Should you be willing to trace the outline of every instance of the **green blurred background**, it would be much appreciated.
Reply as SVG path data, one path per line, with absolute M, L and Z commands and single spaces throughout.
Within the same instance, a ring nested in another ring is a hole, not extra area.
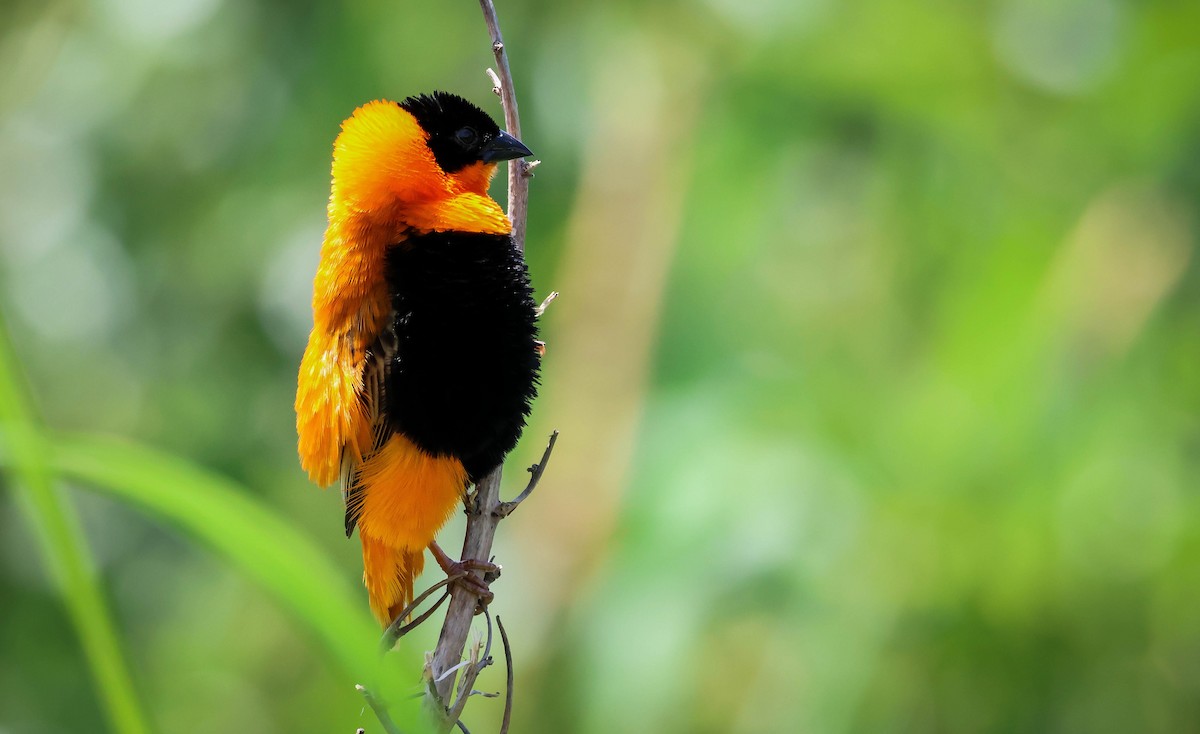
M 563 435 L 539 492 L 499 530 L 496 610 L 506 621 L 516 654 L 515 732 L 1173 732 L 1200 731 L 1200 284 L 1194 260 L 1200 185 L 1200 4 L 1175 0 L 850 0 L 731 0 L 583 3 L 501 2 L 527 142 L 543 162 L 532 185 L 528 257 L 538 293 L 563 292 L 545 318 L 545 381 L 530 429 L 508 465 L 512 493 L 553 427 Z M 0 9 L 0 309 L 8 343 L 0 388 L 0 732 L 379 732 L 353 688 L 373 643 L 356 542 L 343 538 L 339 495 L 311 487 L 296 464 L 292 400 L 328 192 L 329 153 L 340 121 L 361 102 L 444 88 L 501 113 L 482 70 L 493 63 L 476 3 L 7 0 Z M 429 626 L 386 661 L 411 691 L 436 630 Z M 111 615 L 117 638 L 85 655 L 68 609 L 90 625 Z M 495 731 L 502 702 L 476 698 L 467 709 L 473 732 Z M 87 557 L 72 575 L 69 550 L 77 515 Z M 126 701 L 111 726 L 101 690 Z M 88 660 L 115 665 L 98 686 Z M 479 687 L 502 689 L 502 670 L 491 669 Z M 102 593 L 87 596 L 89 563 Z M 443 536 L 457 548 L 459 520 Z

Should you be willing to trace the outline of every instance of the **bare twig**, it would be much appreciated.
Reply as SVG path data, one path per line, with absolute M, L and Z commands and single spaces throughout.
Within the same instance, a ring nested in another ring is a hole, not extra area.
M 450 596 L 450 592 L 446 590 L 432 606 L 411 622 L 405 624 L 393 633 L 395 637 L 389 638 L 386 634 L 381 643 L 384 653 L 391 649 L 399 639 L 423 623 L 439 609 L 442 605 Z
M 462 585 L 455 585 L 436 649 L 430 663 L 431 683 L 430 690 L 436 700 L 438 711 L 447 712 L 446 704 L 453 690 L 453 677 L 446 674 L 461 658 L 478 601 L 477 595 Z M 501 468 L 497 468 L 477 483 L 475 492 L 466 500 L 467 526 L 461 558 L 489 558 L 497 525 L 502 516 L 498 515 Z M 520 123 L 512 77 L 494 6 L 492 0 L 479 0 L 490 35 L 497 68 L 493 85 L 499 86 L 507 132 L 520 139 Z M 527 164 L 519 158 L 508 163 L 508 214 L 513 226 L 511 237 L 515 246 L 523 252 L 528 208 L 528 178 L 524 175 Z M 455 719 L 447 717 L 440 724 L 445 731 L 451 728 Z
M 487 639 L 484 651 L 462 675 L 459 682 L 458 697 L 450 709 L 448 716 L 453 721 L 459 720 L 466 703 L 472 693 L 475 680 L 483 669 L 492 663 L 491 650 L 493 637 L 492 626 L 492 619 L 489 611 L 484 607 L 484 612 L 487 623 Z
M 432 682 L 436 683 L 440 683 L 448 678 L 460 669 L 469 665 L 473 661 L 469 660 L 463 660 L 454 666 L 448 669 Z
M 545 312 L 548 306 L 560 296 L 559 292 L 553 291 L 545 298 L 537 308 L 535 312 L 536 317 L 540 318 Z
M 500 631 L 505 657 L 507 681 L 505 707 L 501 726 L 499 734 L 507 734 L 510 724 L 514 694 L 514 671 L 509 640 L 499 615 L 497 615 L 496 622 Z
M 361 685 L 355 685 L 356 688 L 364 698 L 367 704 L 371 707 L 380 723 L 387 734 L 401 734 L 401 730 L 397 726 L 391 718 L 382 702 L 381 702 L 365 687 Z
M 458 574 L 448 577 L 428 588 L 396 616 L 384 633 L 380 642 L 383 653 L 389 651 L 401 637 L 422 623 L 438 609 L 448 596 L 449 592 L 444 593 L 434 605 L 416 619 L 408 623 L 404 621 L 430 594 L 439 589 L 445 587 L 461 578 L 466 574 Z
M 529 468 L 531 478 L 525 489 L 515 498 L 508 502 L 501 502 L 494 512 L 501 518 L 509 516 L 529 496 L 536 487 L 541 478 L 557 440 L 559 433 L 556 429 L 551 435 L 540 461 Z
M 443 716 L 438 727 L 447 732 L 456 725 L 463 731 L 467 731 L 460 718 L 466 702 L 474 692 L 473 684 L 483 668 L 492 663 L 491 652 L 492 639 L 491 616 L 485 604 L 481 604 L 478 592 L 463 583 L 450 586 L 451 599 L 437 645 L 429 659 L 429 692 L 436 711 Z M 530 469 L 531 478 L 524 491 L 509 503 L 500 500 L 501 466 L 476 483 L 474 491 L 464 500 L 467 524 L 461 559 L 489 559 L 498 523 L 531 494 L 541 477 L 558 435 L 556 430 L 551 436 L 541 461 Z M 521 133 L 517 102 L 510 68 L 493 1 L 479 0 L 489 32 L 497 69 L 487 69 L 493 92 L 500 96 L 507 132 L 520 139 Z M 508 162 L 508 215 L 512 223 L 511 239 L 514 245 L 523 253 L 527 222 L 529 178 L 538 162 L 528 163 L 520 158 Z M 473 649 L 469 661 L 461 662 L 473 617 L 480 605 L 487 618 L 488 628 L 486 648 L 480 659 L 478 646 Z M 501 632 L 508 664 L 508 682 L 504 727 L 507 731 L 511 711 L 513 677 L 510 645 L 502 626 Z M 461 668 L 457 700 L 448 705 L 455 688 L 454 672 Z M 558 294 L 553 292 L 538 308 L 537 315 L 541 315 Z M 489 580 L 477 569 L 468 572 L 485 583 Z
M 521 140 L 521 132 L 517 101 L 511 72 L 494 5 L 492 0 L 480 0 L 480 4 L 490 35 L 498 73 L 493 73 L 493 85 L 499 87 L 507 132 Z M 518 249 L 524 250 L 528 202 L 528 182 L 524 174 L 529 164 L 522 159 L 515 159 L 508 163 L 508 215 L 513 224 L 512 239 Z

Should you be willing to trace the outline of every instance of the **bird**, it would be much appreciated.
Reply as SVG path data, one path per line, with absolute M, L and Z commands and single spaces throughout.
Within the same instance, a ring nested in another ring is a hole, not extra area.
M 385 629 L 409 604 L 428 549 L 448 575 L 490 565 L 482 559 L 452 560 L 437 544 L 436 535 L 471 486 L 498 465 L 517 443 L 537 393 L 540 359 L 533 290 L 522 252 L 512 241 L 511 222 L 487 190 L 500 162 L 532 155 L 529 149 L 476 105 L 457 95 L 436 90 L 399 101 L 376 100 L 360 106 L 343 122 L 334 142 L 328 220 L 313 285 L 313 326 L 300 365 L 295 405 L 300 463 L 314 484 L 341 486 L 347 538 L 357 529 L 362 547 L 364 583 L 373 615 Z

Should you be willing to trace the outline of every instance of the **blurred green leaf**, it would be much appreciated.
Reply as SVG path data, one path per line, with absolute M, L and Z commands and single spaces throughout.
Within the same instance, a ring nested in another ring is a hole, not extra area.
M 248 491 L 235 483 L 176 457 L 112 437 L 68 436 L 51 442 L 51 460 L 54 468 L 67 477 L 112 494 L 173 525 L 216 552 L 271 593 L 314 632 L 348 674 L 362 671 L 363 657 L 356 649 L 374 650 L 379 634 L 348 587 L 344 573 L 333 565 L 314 544 L 269 509 L 249 497 Z
M 113 730 L 122 734 L 141 734 L 149 730 L 123 654 L 120 638 L 97 580 L 87 543 L 74 509 L 57 487 L 45 440 L 28 404 L 6 335 L 0 332 L 0 424 L 6 435 L 8 469 L 14 474 L 18 498 L 40 542 L 43 555 L 78 634 Z
M 375 692 L 394 692 L 405 678 L 412 682 L 422 663 L 411 647 L 402 646 L 385 659 L 377 653 L 380 631 L 366 612 L 366 603 L 351 592 L 344 570 L 336 567 L 319 548 L 269 508 L 252 499 L 244 487 L 182 459 L 116 438 L 77 435 L 60 437 L 50 443 L 50 465 L 62 475 L 108 493 L 171 524 L 221 556 L 225 561 L 264 588 L 317 639 L 330 659 L 341 667 L 350 683 L 366 682 Z M 423 725 L 423 719 L 411 705 L 398 717 L 408 727 Z

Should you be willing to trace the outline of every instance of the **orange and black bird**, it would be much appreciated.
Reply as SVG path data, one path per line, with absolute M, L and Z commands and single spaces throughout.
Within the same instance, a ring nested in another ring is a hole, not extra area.
M 472 484 L 498 465 L 516 443 L 535 396 L 539 370 L 535 308 L 525 262 L 510 237 L 511 221 L 487 192 L 498 162 L 530 155 L 530 151 L 476 106 L 452 93 L 436 92 L 395 102 L 375 101 L 361 106 L 344 122 L 334 144 L 328 223 L 313 286 L 314 325 L 300 367 L 296 403 L 299 455 L 304 470 L 320 486 L 341 482 L 347 538 L 357 527 L 363 548 L 364 580 L 373 614 L 385 627 L 411 600 L 427 547 L 447 571 L 458 568 L 437 545 L 434 537 Z

